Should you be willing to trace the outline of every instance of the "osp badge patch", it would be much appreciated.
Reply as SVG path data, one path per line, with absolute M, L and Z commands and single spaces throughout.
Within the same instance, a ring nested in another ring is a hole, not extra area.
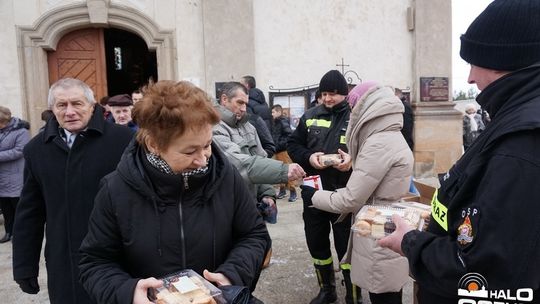
M 457 240 L 459 244 L 463 246 L 468 244 L 472 242 L 473 240 L 473 229 L 469 216 L 466 216 L 463 223 L 458 227 L 458 233 Z

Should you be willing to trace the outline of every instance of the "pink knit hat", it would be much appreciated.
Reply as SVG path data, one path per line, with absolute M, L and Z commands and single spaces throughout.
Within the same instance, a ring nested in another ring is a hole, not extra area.
M 355 106 L 358 101 L 369 89 L 378 85 L 380 85 L 376 82 L 374 81 L 365 81 L 358 85 L 357 85 L 349 92 L 348 97 L 348 101 L 352 109 Z

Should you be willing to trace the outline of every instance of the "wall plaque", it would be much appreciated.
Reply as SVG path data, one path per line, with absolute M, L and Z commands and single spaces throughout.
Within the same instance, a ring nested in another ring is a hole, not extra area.
M 420 101 L 449 101 L 449 82 L 448 77 L 420 77 Z

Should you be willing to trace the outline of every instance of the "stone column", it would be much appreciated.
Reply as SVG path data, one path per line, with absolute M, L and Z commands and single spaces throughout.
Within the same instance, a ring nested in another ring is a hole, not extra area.
M 414 173 L 415 177 L 430 177 L 445 172 L 458 160 L 462 153 L 462 114 L 455 109 L 452 100 L 452 58 L 451 54 L 452 38 L 452 24 L 451 1 L 443 0 L 415 0 L 414 5 L 413 27 L 415 51 L 413 69 L 413 85 L 411 96 L 415 122 L 414 133 L 415 149 L 414 153 L 415 159 Z M 449 80 L 437 90 L 427 91 L 425 86 L 422 91 L 420 79 L 424 77 L 438 77 Z M 445 97 L 444 90 L 448 91 Z M 421 96 L 426 96 L 421 101 Z

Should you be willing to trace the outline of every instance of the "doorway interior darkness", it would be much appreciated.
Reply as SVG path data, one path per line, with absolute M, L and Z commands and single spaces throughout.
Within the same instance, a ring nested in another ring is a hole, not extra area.
M 147 84 L 150 79 L 157 82 L 157 67 L 156 52 L 150 52 L 144 40 L 136 35 L 130 32 L 118 29 L 105 29 L 104 33 L 107 74 L 107 83 L 108 95 L 112 96 L 120 94 L 129 94 Z

